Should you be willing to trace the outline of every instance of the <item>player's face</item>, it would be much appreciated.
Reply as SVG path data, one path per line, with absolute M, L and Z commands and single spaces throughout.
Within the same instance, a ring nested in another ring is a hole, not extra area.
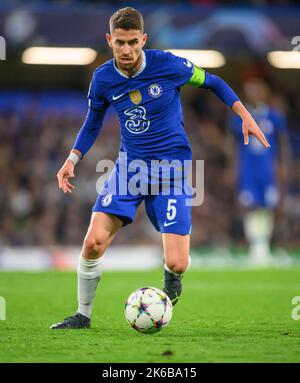
M 253 81 L 249 81 L 244 84 L 244 92 L 247 102 L 255 106 L 268 102 L 268 90 L 267 86 L 263 81 L 259 80 L 251 80 Z
M 130 30 L 126 30 L 118 28 L 113 31 L 111 35 L 107 33 L 106 38 L 109 45 L 112 49 L 118 67 L 123 71 L 129 73 L 133 73 L 138 70 L 142 62 L 142 49 L 145 44 L 147 39 L 147 35 L 141 33 L 141 31 L 132 29 Z

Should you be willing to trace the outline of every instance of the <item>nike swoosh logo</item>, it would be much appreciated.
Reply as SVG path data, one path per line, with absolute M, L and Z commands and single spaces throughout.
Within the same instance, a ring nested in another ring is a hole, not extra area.
M 164 227 L 170 226 L 171 225 L 177 223 L 177 221 L 171 222 L 166 222 L 165 220 L 164 225 Z
M 192 64 L 190 61 L 186 60 L 186 61 L 182 63 L 185 65 L 189 68 L 193 65 Z
M 119 99 L 120 98 L 124 95 L 124 94 L 124 93 L 117 96 L 113 95 L 112 99 L 114 100 L 114 101 Z

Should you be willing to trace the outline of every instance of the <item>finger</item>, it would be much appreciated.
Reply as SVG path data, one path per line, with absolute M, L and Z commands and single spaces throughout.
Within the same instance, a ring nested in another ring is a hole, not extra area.
M 249 141 L 249 137 L 248 130 L 246 129 L 243 130 L 244 140 L 244 144 L 247 145 L 248 145 Z
M 67 179 L 66 181 L 65 181 L 67 186 L 72 189 L 75 189 L 75 186 L 71 184 Z
M 264 140 L 263 138 L 263 143 L 266 148 L 269 148 L 270 146 L 270 145 L 265 138 Z
M 66 191 L 71 193 L 73 188 L 74 190 L 75 188 L 75 186 L 71 184 L 68 180 L 69 179 L 64 179 L 64 184 Z
M 58 183 L 60 190 L 62 187 L 62 177 L 60 173 L 57 174 Z
M 63 189 L 65 193 L 70 192 L 72 191 L 71 187 L 68 185 L 70 185 L 68 181 L 65 179 L 64 178 L 63 185 Z M 72 184 L 71 186 L 73 186 Z
M 269 146 L 268 142 L 262 137 L 261 136 L 258 138 L 260 142 L 261 142 L 264 147 L 268 148 Z
M 62 184 L 62 189 L 65 194 L 67 192 L 67 188 L 64 182 Z
M 61 179 L 60 184 L 61 182 L 61 188 L 64 189 L 66 185 L 65 184 L 65 180 L 66 180 L 62 175 Z
M 267 140 L 262 130 L 257 126 L 257 134 L 255 134 L 255 135 L 265 147 L 270 147 L 270 145 Z M 259 138 L 260 136 L 260 140 Z
M 262 145 L 266 148 L 268 148 L 268 144 L 264 141 L 262 137 L 259 137 L 258 139 Z
M 71 184 L 68 180 L 69 176 L 65 176 L 63 179 L 63 181 L 64 185 L 68 187 L 69 188 L 75 189 L 73 188 L 75 188 L 75 186 Z
M 67 188 L 69 187 L 65 185 L 64 188 L 64 193 L 70 193 L 73 191 L 69 188 Z
M 259 138 L 260 142 L 267 148 L 271 146 L 270 145 L 267 140 L 263 133 L 261 132 L 260 131 Z
M 64 178 L 62 180 L 62 189 L 64 192 L 65 193 L 69 192 L 68 191 L 68 187 L 66 183 L 67 180 Z

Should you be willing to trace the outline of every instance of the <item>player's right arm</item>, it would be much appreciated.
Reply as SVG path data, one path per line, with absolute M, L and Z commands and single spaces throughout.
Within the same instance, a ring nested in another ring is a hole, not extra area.
M 69 178 L 74 177 L 74 169 L 77 162 L 87 153 L 94 143 L 100 132 L 103 122 L 104 117 L 108 104 L 99 92 L 99 84 L 94 73 L 94 75 L 88 92 L 89 108 L 85 120 L 80 130 L 77 135 L 75 142 L 69 156 L 57 174 L 59 188 L 63 190 L 64 193 L 71 192 L 76 187 L 70 183 Z

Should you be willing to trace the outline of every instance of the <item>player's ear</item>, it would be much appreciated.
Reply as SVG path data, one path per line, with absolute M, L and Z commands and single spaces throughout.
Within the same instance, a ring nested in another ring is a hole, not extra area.
M 142 45 L 143 47 L 146 43 L 148 36 L 145 32 L 143 35 L 142 41 Z
M 112 45 L 112 36 L 108 33 L 106 33 L 106 36 L 105 34 L 107 42 L 110 47 L 113 48 Z

